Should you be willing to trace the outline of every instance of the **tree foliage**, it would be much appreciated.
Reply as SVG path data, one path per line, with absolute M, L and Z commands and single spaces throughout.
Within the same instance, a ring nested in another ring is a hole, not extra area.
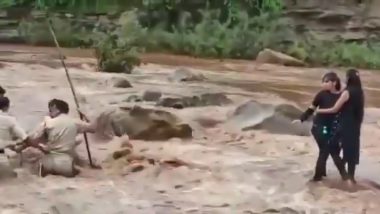
M 117 17 L 121 14 L 120 19 L 114 20 L 105 24 L 100 22 L 91 27 L 85 27 L 75 21 L 63 18 L 52 18 L 56 30 L 60 32 L 58 35 L 60 43 L 65 46 L 88 46 L 96 48 L 99 61 L 99 66 L 103 71 L 116 72 L 130 71 L 134 66 L 139 64 L 138 54 L 145 50 L 162 52 L 166 51 L 174 53 L 205 57 L 232 58 L 238 58 L 253 59 L 263 48 L 269 48 L 286 53 L 314 65 L 353 66 L 371 68 L 380 68 L 380 42 L 371 42 L 371 49 L 364 43 L 349 43 L 342 41 L 331 42 L 318 40 L 311 32 L 297 33 L 281 14 L 283 7 L 282 0 L 0 0 L 0 7 L 28 7 L 51 11 L 67 12 L 78 15 L 85 15 L 89 13 L 102 13 L 113 14 L 107 17 Z M 35 44 L 52 44 L 46 25 L 37 21 L 25 20 L 20 26 L 19 33 L 23 35 L 26 41 Z
M 59 10 L 63 10 L 79 12 L 107 12 L 115 10 L 118 11 L 122 11 L 133 8 L 137 8 L 141 10 L 179 11 L 188 11 L 195 12 L 201 9 L 220 9 L 229 14 L 237 12 L 239 10 L 247 11 L 253 14 L 256 14 L 260 11 L 280 11 L 282 8 L 282 0 L 191 0 L 193 1 L 185 0 L 0 0 L 0 7 L 12 7 L 10 6 L 33 7 L 42 9 Z

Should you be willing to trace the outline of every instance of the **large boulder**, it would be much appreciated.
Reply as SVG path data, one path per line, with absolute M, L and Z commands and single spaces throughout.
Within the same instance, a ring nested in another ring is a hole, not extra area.
M 261 63 L 273 64 L 277 64 L 287 66 L 305 66 L 306 64 L 302 61 L 288 55 L 278 52 L 274 51 L 270 49 L 265 49 L 259 53 L 256 59 L 256 62 Z
M 227 123 L 240 129 L 244 131 L 253 129 L 260 130 L 265 130 L 271 133 L 278 134 L 284 134 L 304 136 L 310 136 L 310 123 L 306 122 L 303 124 L 293 124 L 292 121 L 299 118 L 302 111 L 294 106 L 288 104 L 274 105 L 262 104 L 255 101 L 250 101 L 238 107 L 234 112 L 232 116 Z
M 148 140 L 152 141 L 159 140 L 166 140 L 172 138 L 192 138 L 192 129 L 189 125 L 181 123 L 180 119 L 174 115 L 168 112 L 160 110 L 143 108 L 138 106 L 130 107 L 112 109 L 102 112 L 97 119 L 98 125 L 97 129 L 98 133 L 102 133 L 105 135 L 113 135 L 120 136 L 127 134 L 132 139 Z
M 293 120 L 298 119 L 303 112 L 303 111 L 293 105 L 287 104 L 280 104 L 276 106 L 275 107 L 275 112 L 289 118 Z

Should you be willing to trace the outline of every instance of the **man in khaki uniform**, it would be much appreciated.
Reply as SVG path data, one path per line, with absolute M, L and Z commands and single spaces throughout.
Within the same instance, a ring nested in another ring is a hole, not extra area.
M 17 140 L 18 141 L 26 141 L 28 136 L 24 130 L 19 124 L 16 119 L 16 118 L 8 114 L 10 103 L 9 99 L 6 97 L 0 96 L 0 148 L 4 148 L 8 146 L 15 145 Z
M 65 101 L 54 99 L 48 103 L 50 117 L 46 117 L 38 127 L 30 136 L 30 140 L 34 146 L 39 146 L 41 151 L 38 155 L 34 154 L 29 156 L 33 160 L 28 162 L 34 162 L 39 164 L 42 169 L 42 174 L 54 174 L 69 177 L 75 176 L 77 173 L 74 167 L 75 162 L 78 157 L 76 153 L 75 149 L 78 144 L 76 141 L 76 137 L 79 133 L 88 132 L 95 132 L 94 125 L 82 121 L 78 119 L 73 118 L 68 115 L 69 111 L 69 106 Z
M 24 129 L 20 126 L 15 117 L 8 114 L 9 106 L 10 106 L 10 102 L 8 98 L 0 95 L 0 149 L 0 153 L 5 153 L 6 157 L 3 154 L 0 158 L 0 161 L 5 163 L 6 162 L 12 167 L 20 167 L 20 157 L 13 151 L 18 143 L 23 144 L 27 144 L 28 137 Z M 0 93 L 1 95 L 1 86 L 0 88 Z

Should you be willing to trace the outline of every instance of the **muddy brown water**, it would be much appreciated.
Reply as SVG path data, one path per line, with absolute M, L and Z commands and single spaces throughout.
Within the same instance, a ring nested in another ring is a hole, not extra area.
M 149 213 L 153 208 L 159 213 L 185 213 L 188 209 L 204 204 L 196 213 L 244 213 L 252 208 L 287 206 L 305 209 L 315 204 L 320 210 L 304 213 L 360 213 L 361 206 L 375 214 L 380 208 L 376 200 L 380 194 L 377 189 L 379 180 L 378 172 L 379 164 L 377 157 L 380 152 L 378 144 L 379 134 L 378 129 L 367 123 L 363 133 L 363 154 L 358 173 L 359 188 L 352 193 L 347 193 L 347 189 L 339 183 L 339 177 L 333 165 L 329 161 L 328 174 L 329 178 L 322 187 L 306 188 L 306 181 L 312 174 L 316 152 L 316 146 L 311 138 L 277 135 L 258 132 L 250 133 L 238 140 L 225 130 L 218 127 L 209 129 L 203 134 L 209 138 L 196 138 L 189 142 L 167 141 L 158 143 L 144 142 L 134 142 L 137 151 L 147 149 L 150 155 L 166 157 L 175 157 L 209 166 L 212 172 L 180 168 L 176 170 L 161 170 L 159 177 L 153 169 L 112 180 L 98 172 L 93 172 L 93 176 L 76 178 L 72 180 L 53 177 L 23 183 L 18 180 L 14 185 L 2 185 L 1 190 L 7 193 L 7 197 L 1 198 L 0 209 L 28 208 L 29 213 L 43 213 L 46 207 L 56 203 L 57 191 L 59 200 L 79 208 L 83 211 L 65 213 Z M 142 56 L 143 62 L 149 64 L 140 68 L 142 75 L 129 75 L 128 79 L 135 85 L 132 89 L 117 89 L 107 86 L 106 81 L 115 74 L 88 72 L 95 71 L 91 50 L 71 49 L 64 49 L 74 82 L 85 107 L 100 108 L 133 93 L 152 88 L 158 89 L 166 93 L 181 94 L 189 90 L 199 89 L 203 90 L 214 89 L 213 84 L 202 83 L 176 84 L 170 85 L 166 78 L 175 67 L 183 66 L 204 71 L 209 83 L 219 84 L 216 88 L 227 94 L 253 92 L 274 94 L 306 106 L 319 88 L 320 78 L 326 69 L 297 68 L 256 64 L 252 61 L 236 60 L 210 60 L 161 54 L 147 54 Z M 52 69 L 37 64 L 60 67 L 55 48 L 0 45 L 0 61 L 11 61 L 20 63 L 3 63 L 5 67 L 0 74 L 1 84 L 6 87 L 13 103 L 12 110 L 25 127 L 32 127 L 45 114 L 47 101 L 53 97 L 67 99 L 73 107 L 72 97 L 62 69 Z M 378 97 L 379 74 L 363 70 L 362 75 L 368 99 L 368 105 L 376 106 L 380 104 Z M 212 107 L 199 110 L 191 108 L 176 112 L 184 119 L 203 111 L 211 118 L 220 118 L 228 111 Z M 117 146 L 91 142 L 93 156 L 101 159 Z M 182 211 L 167 210 L 160 212 L 154 206 L 162 205 L 166 200 Z M 238 143 L 243 147 L 227 145 L 218 141 Z M 178 185 L 184 186 L 184 190 L 174 188 Z M 354 212 L 347 212 L 345 207 L 350 207 Z M 228 90 L 224 85 L 238 90 Z M 80 153 L 85 154 L 84 148 L 80 148 Z M 207 212 L 211 205 L 214 212 Z M 24 190 L 25 194 L 20 194 L 19 188 Z M 163 70 L 165 66 L 170 69 Z
M 238 80 L 216 80 L 210 79 L 209 82 L 222 85 L 226 85 L 238 88 L 252 92 L 267 92 L 276 94 L 286 99 L 297 103 L 303 106 L 307 106 L 315 93 L 319 90 L 320 84 L 320 79 L 323 73 L 329 70 L 337 71 L 344 81 L 344 69 L 295 68 L 270 65 L 260 65 L 248 60 L 234 60 L 226 59 L 222 60 L 214 59 L 202 59 L 193 57 L 162 54 L 145 54 L 141 56 L 143 63 L 150 63 L 176 67 L 181 66 L 205 70 L 213 71 L 221 74 L 229 72 L 238 72 L 234 75 L 244 74 L 248 74 L 244 81 Z M 380 107 L 380 71 L 375 71 L 361 70 L 361 73 L 366 95 L 366 102 L 368 107 Z M 9 59 L 9 55 L 16 54 L 22 52 L 38 54 L 49 54 L 52 59 L 54 58 L 58 59 L 57 50 L 51 47 L 38 47 L 22 45 L 3 45 L 0 45 L 0 61 L 17 62 L 16 60 Z M 75 62 L 67 62 L 69 66 L 76 67 L 85 62 L 90 58 L 94 58 L 94 51 L 90 49 L 64 48 L 62 50 L 65 56 L 75 58 L 84 58 Z M 53 62 L 52 60 L 42 62 L 46 65 L 55 68 L 61 66 L 59 62 Z M 23 59 L 23 63 L 35 63 L 36 59 Z M 1 59 L 8 56 L 7 60 Z M 94 60 L 90 62 L 94 65 Z

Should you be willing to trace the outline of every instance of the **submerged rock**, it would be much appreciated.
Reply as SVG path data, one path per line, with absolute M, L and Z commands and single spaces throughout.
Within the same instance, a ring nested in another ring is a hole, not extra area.
M 184 100 L 185 99 L 180 98 L 165 97 L 161 99 L 155 104 L 158 106 L 168 107 L 178 109 L 182 109 L 189 106 L 186 106 Z
M 151 141 L 160 140 L 166 140 L 172 138 L 192 138 L 192 128 L 187 124 L 180 123 L 180 119 L 171 113 L 160 110 L 148 109 L 137 106 L 130 108 L 122 108 L 109 110 L 101 113 L 97 119 L 98 123 L 98 130 L 103 133 L 112 132 L 114 135 L 119 136 L 126 134 L 132 139 L 151 140 Z
M 214 105 L 221 106 L 219 105 L 224 105 L 232 103 L 232 102 L 225 94 L 221 93 L 207 93 L 200 95 L 200 99 L 203 106 Z
M 171 108 L 182 109 L 188 107 L 214 106 L 220 106 L 232 103 L 232 102 L 225 94 L 221 93 L 207 93 L 197 96 L 174 97 L 165 97 L 161 99 L 157 102 L 157 106 L 169 107 Z
M 116 151 L 113 153 L 113 159 L 115 159 L 115 160 L 130 154 L 132 153 L 132 149 L 130 148 L 123 148 L 123 149 Z
M 302 61 L 288 55 L 278 52 L 274 51 L 270 49 L 265 49 L 259 53 L 256 59 L 257 62 L 260 63 L 277 64 L 287 66 L 305 66 L 306 64 Z
M 130 82 L 125 78 L 121 77 L 115 77 L 111 79 L 111 83 L 113 87 L 120 88 L 131 88 L 132 86 Z
M 220 106 L 230 104 L 232 103 L 232 100 L 227 97 L 224 93 L 205 93 L 198 95 L 188 96 L 166 97 L 162 97 L 162 93 L 158 91 L 154 91 L 148 90 L 143 93 L 143 95 L 131 95 L 124 101 L 129 102 L 139 102 L 143 101 L 152 102 L 156 102 L 156 106 L 168 107 L 169 108 L 181 109 L 189 107 L 215 106 Z
M 273 208 L 265 210 L 263 213 L 268 214 L 272 213 L 275 214 L 273 213 L 284 214 L 300 214 L 304 212 L 299 212 L 291 208 L 287 207 L 282 207 L 284 208 L 276 209 L 271 209 Z
M 146 91 L 145 91 L 142 97 L 142 98 L 144 101 L 155 102 L 159 100 L 161 98 L 162 94 L 160 91 L 156 91 L 148 90 Z
M 14 178 L 18 177 L 17 176 L 17 174 L 11 166 L 10 166 L 8 161 L 6 157 L 5 156 L 1 156 L 0 159 L 0 180 L 4 180 Z
M 77 210 L 76 210 L 74 206 L 68 203 L 58 202 L 50 207 L 50 212 L 48 213 L 55 214 L 69 214 L 67 213 L 73 214 L 77 214 L 81 213 Z
M 298 117 L 303 112 L 294 106 L 287 104 L 283 104 L 276 106 L 266 104 L 262 104 L 255 101 L 249 101 L 236 109 L 232 116 L 227 123 L 231 125 L 236 126 L 242 130 L 245 131 L 253 129 L 258 129 L 265 130 L 271 133 L 280 134 L 286 134 L 295 135 L 306 136 L 310 135 L 310 127 L 306 124 L 293 124 L 292 121 L 299 118 Z
M 137 95 L 131 95 L 124 101 L 129 102 L 141 102 L 142 101 L 142 97 L 141 97 Z
M 205 80 L 205 77 L 201 74 L 193 72 L 190 69 L 186 68 L 180 68 L 176 70 L 175 70 L 173 74 L 169 77 L 169 80 L 177 82 L 194 81 L 201 81 Z

